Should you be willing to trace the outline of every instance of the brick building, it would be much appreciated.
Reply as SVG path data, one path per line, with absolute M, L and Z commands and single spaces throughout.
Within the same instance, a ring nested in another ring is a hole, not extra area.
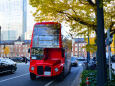
M 3 57 L 21 57 L 26 56 L 24 57 L 29 57 L 28 49 L 30 48 L 30 42 L 32 41 L 28 40 L 23 40 L 25 41 L 17 40 L 13 41 L 15 40 L 4 40 L 6 41 L 1 41 L 0 48 L 0 56 Z M 4 48 L 7 47 L 9 48 L 9 52 L 6 56 L 4 53 Z
M 85 38 L 75 38 L 73 39 L 72 40 L 72 56 L 81 57 L 87 57 L 87 53 L 85 48 L 82 47 L 84 46 L 88 43 L 83 39 Z
M 72 56 L 79 57 L 87 57 L 87 53 L 86 48 L 82 48 L 84 47 L 88 44 L 87 43 L 84 38 L 76 38 L 72 39 Z M 90 56 L 91 58 L 96 56 L 96 52 L 91 53 L 90 51 Z M 89 39 L 92 40 L 92 38 Z

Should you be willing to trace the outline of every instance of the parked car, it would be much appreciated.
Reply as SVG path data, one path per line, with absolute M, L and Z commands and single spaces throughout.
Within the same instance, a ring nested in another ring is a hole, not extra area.
M 78 63 L 76 57 L 71 57 L 71 66 L 78 66 Z
M 88 64 L 88 68 L 92 70 L 96 69 L 96 64 L 97 66 L 96 62 L 97 64 L 96 59 L 93 58 L 92 60 L 91 58 Z
M 13 60 L 15 62 L 23 62 L 23 58 L 21 57 L 13 57 L 9 59 Z
M 84 67 L 86 62 L 87 64 L 87 59 L 84 57 L 80 58 L 82 57 L 78 58 L 80 57 L 75 58 L 77 59 L 78 63 L 79 66 L 83 66 L 84 64 Z
M 114 54 L 111 58 L 111 61 L 114 62 L 115 62 L 115 56 Z
M 17 66 L 15 62 L 10 59 L 6 58 L 0 58 L 0 74 L 3 73 L 7 72 L 14 73 L 15 73 L 16 69 L 17 71 Z

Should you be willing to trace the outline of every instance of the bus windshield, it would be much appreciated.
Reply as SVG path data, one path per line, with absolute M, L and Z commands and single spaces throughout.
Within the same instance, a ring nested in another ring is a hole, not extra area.
M 33 33 L 33 42 L 32 47 L 48 48 L 59 48 L 59 24 L 58 26 L 55 24 L 42 24 L 38 25 L 35 25 Z

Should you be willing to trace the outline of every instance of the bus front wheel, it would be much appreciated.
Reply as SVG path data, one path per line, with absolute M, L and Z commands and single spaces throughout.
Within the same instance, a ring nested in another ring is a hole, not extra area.
M 64 72 L 64 68 L 62 72 L 57 78 L 57 80 L 60 81 L 64 80 L 65 76 Z
M 32 73 L 30 73 L 30 78 L 31 80 L 35 80 L 36 79 L 36 75 Z

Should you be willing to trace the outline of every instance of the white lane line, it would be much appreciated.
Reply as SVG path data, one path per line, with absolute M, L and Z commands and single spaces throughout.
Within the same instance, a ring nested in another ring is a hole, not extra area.
M 49 86 L 55 81 L 51 81 L 49 82 L 43 86 Z
M 28 73 L 18 76 L 7 79 L 1 80 L 0 83 L 3 82 L 13 79 L 21 77 L 29 74 L 30 73 Z

